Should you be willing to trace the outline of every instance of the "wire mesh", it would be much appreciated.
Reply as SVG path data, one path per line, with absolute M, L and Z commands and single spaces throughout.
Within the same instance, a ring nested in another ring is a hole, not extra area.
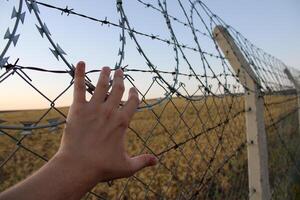
M 151 153 L 159 157 L 159 164 L 153 168 L 146 169 L 129 178 L 100 183 L 87 194 L 84 199 L 249 199 L 247 166 L 245 114 L 250 111 L 244 107 L 244 94 L 251 91 L 238 80 L 238 76 L 231 68 L 218 46 L 213 36 L 213 30 L 216 25 L 223 25 L 231 34 L 259 79 L 262 93 L 265 100 L 265 117 L 268 139 L 270 179 L 273 199 L 291 197 L 291 189 L 298 190 L 298 184 L 294 177 L 299 177 L 297 159 L 298 127 L 296 127 L 298 106 L 295 88 L 283 71 L 287 67 L 283 62 L 251 44 L 243 35 L 227 24 L 215 14 L 200 0 L 175 1 L 177 10 L 172 10 L 170 3 L 165 0 L 147 2 L 143 0 L 132 1 L 140 10 L 160 16 L 162 27 L 158 27 L 151 32 L 140 30 L 134 23 L 136 19 L 132 13 L 128 13 L 128 2 L 116 1 L 116 15 L 119 21 L 113 21 L 106 17 L 101 19 L 79 12 L 70 6 L 63 7 L 39 1 L 29 0 L 16 1 L 17 10 L 14 6 L 11 20 L 15 20 L 12 32 L 6 31 L 4 39 L 8 42 L 0 56 L 0 85 L 16 77 L 29 87 L 48 105 L 48 109 L 19 111 L 0 111 L 0 192 L 28 176 L 51 158 L 58 148 L 67 113 L 69 107 L 60 107 L 56 104 L 70 91 L 73 85 L 74 66 L 68 59 L 67 53 L 63 49 L 54 39 L 43 17 L 43 10 L 50 10 L 67 18 L 76 17 L 86 21 L 91 21 L 120 33 L 115 69 L 122 68 L 126 84 L 137 88 L 142 101 L 136 114 L 129 126 L 127 136 L 127 149 L 130 154 Z M 30 14 L 36 18 L 36 27 L 41 36 L 50 46 L 50 52 L 64 67 L 57 69 L 41 66 L 32 66 L 22 65 L 22 59 L 12 60 L 6 53 L 12 44 L 16 45 L 20 36 L 17 32 L 20 22 L 24 22 L 26 5 Z M 50 98 L 44 88 L 39 88 L 38 76 L 65 77 L 65 87 L 55 96 Z M 169 53 L 164 56 L 172 67 L 165 67 L 153 57 L 154 50 L 145 45 L 146 40 L 162 48 L 168 49 Z M 92 95 L 95 88 L 93 79 L 101 70 L 94 68 L 86 72 L 86 89 Z M 136 48 L 137 55 L 143 61 L 138 64 L 127 58 L 133 54 L 127 48 Z M 188 40 L 176 31 L 180 29 L 187 31 Z M 139 81 L 142 75 L 145 80 L 142 86 Z M 178 17 L 172 13 L 183 13 Z M 152 97 L 158 90 L 160 95 Z M 163 34 L 160 29 L 167 30 Z

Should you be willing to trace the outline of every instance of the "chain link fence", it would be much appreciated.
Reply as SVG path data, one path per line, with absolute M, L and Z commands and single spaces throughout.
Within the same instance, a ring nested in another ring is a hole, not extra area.
M 217 25 L 222 25 L 231 35 L 259 80 L 261 96 L 264 100 L 264 111 L 268 148 L 268 164 L 271 193 L 273 199 L 294 199 L 299 193 L 299 176 L 298 149 L 299 139 L 298 102 L 297 89 L 284 72 L 287 67 L 295 76 L 299 72 L 286 66 L 283 62 L 255 46 L 241 34 L 215 14 L 200 0 L 175 1 L 177 10 L 172 10 L 170 3 L 165 0 L 151 1 L 137 0 L 130 3 L 125 1 L 107 2 L 116 6 L 115 14 L 117 21 L 106 17 L 102 19 L 78 11 L 70 5 L 62 6 L 31 0 L 14 0 L 12 10 L 12 26 L 8 28 L 4 35 L 4 46 L 0 56 L 0 84 L 10 87 L 6 82 L 17 79 L 33 91 L 33 95 L 37 96 L 48 105 L 48 109 L 16 111 L 0 111 L 0 192 L 20 181 L 31 174 L 51 158 L 58 149 L 67 113 L 68 107 L 57 106 L 72 89 L 74 68 L 62 46 L 57 43 L 51 33 L 53 27 L 47 26 L 43 14 L 46 10 L 67 18 L 75 18 L 86 23 L 92 22 L 104 28 L 119 33 L 116 64 L 113 69 L 123 68 L 125 85 L 137 87 L 142 102 L 128 129 L 126 146 L 129 154 L 151 153 L 158 157 L 159 165 L 142 171 L 129 178 L 100 183 L 87 194 L 84 199 L 249 199 L 254 191 L 249 191 L 248 178 L 247 145 L 252 145 L 247 141 L 245 115 L 252 110 L 245 107 L 245 94 L 253 92 L 239 80 L 240 74 L 234 72 L 215 39 L 213 31 Z M 13 51 L 20 37 L 18 30 L 25 19 L 25 14 L 35 18 L 37 30 L 43 39 L 50 47 L 50 52 L 63 66 L 58 69 L 42 66 L 29 66 L 22 64 L 22 59 L 9 58 L 8 52 Z M 162 26 L 157 26 L 151 33 L 140 30 L 126 4 L 134 5 L 145 12 L 160 16 Z M 54 80 L 62 76 L 66 83 L 57 95 L 49 97 L 47 89 L 39 86 L 40 78 L 50 77 Z M 86 88 L 89 93 L 93 95 L 95 79 L 101 70 L 94 68 L 86 72 Z M 169 62 L 170 68 L 158 64 L 160 60 L 153 56 L 161 48 L 168 49 L 169 53 L 161 56 Z M 189 40 L 184 40 L 178 29 L 188 32 Z M 129 58 L 134 54 L 142 61 L 137 64 Z M 145 40 L 158 47 L 155 51 L 147 46 Z M 168 33 L 160 34 L 160 29 L 164 29 Z M 1 98 L 9 98 L 1 91 Z M 131 52 L 132 47 L 136 49 L 137 55 Z M 181 13 L 180 17 L 176 15 L 177 11 Z

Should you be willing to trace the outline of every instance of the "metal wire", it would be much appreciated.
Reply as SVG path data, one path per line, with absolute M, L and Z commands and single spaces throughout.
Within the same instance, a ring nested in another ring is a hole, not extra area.
M 53 37 L 39 8 L 47 9 L 67 17 L 78 17 L 109 28 L 116 27 L 120 35 L 117 60 L 113 70 L 122 68 L 126 83 L 137 88 L 142 102 L 135 117 L 129 126 L 127 149 L 131 155 L 147 152 L 156 155 L 159 159 L 158 166 L 138 173 L 132 177 L 99 184 L 86 195 L 86 199 L 247 199 L 253 192 L 248 189 L 245 114 L 251 110 L 244 107 L 244 94 L 252 91 L 238 80 L 239 74 L 232 70 L 227 60 L 220 50 L 213 35 L 213 30 L 216 25 L 221 25 L 227 28 L 258 78 L 262 95 L 265 101 L 266 126 L 269 144 L 269 168 L 273 198 L 289 196 L 289 188 L 283 187 L 285 183 L 293 183 L 290 176 L 280 183 L 281 178 L 291 172 L 298 173 L 297 155 L 298 150 L 294 144 L 299 139 L 297 131 L 292 127 L 288 127 L 287 122 L 298 118 L 294 115 L 298 110 L 296 89 L 283 71 L 288 67 L 281 61 L 255 46 L 241 34 L 215 14 L 200 0 L 173 1 L 182 17 L 175 16 L 169 6 L 169 1 L 159 0 L 155 3 L 142 0 L 134 1 L 139 8 L 161 15 L 170 38 L 165 38 L 154 32 L 150 33 L 144 32 L 135 27 L 124 2 L 120 0 L 116 0 L 116 16 L 120 17 L 117 23 L 107 18 L 101 19 L 77 11 L 70 5 L 63 7 L 33 0 L 19 0 L 18 9 L 13 8 L 13 18 L 16 18 L 12 33 L 6 33 L 4 39 L 9 41 L 0 55 L 0 85 L 13 77 L 18 77 L 29 87 L 49 103 L 49 108 L 37 111 L 23 111 L 23 115 L 18 115 L 22 112 L 0 112 L 0 152 L 1 192 L 38 168 L 51 157 L 58 147 L 67 113 L 67 108 L 56 107 L 57 102 L 63 98 L 73 85 L 74 65 L 69 61 L 66 53 Z M 15 46 L 20 35 L 16 35 L 19 21 L 24 22 L 25 14 L 22 9 L 24 3 L 37 21 L 37 29 L 42 37 L 49 43 L 51 52 L 62 64 L 61 70 L 54 70 L 46 64 L 42 66 L 24 66 L 21 59 L 13 61 L 6 54 L 12 42 Z M 174 57 L 169 59 L 176 63 L 172 68 L 158 65 L 150 58 L 141 40 L 157 41 L 172 50 Z M 50 98 L 46 91 L 42 90 L 35 81 L 37 77 L 29 72 L 34 72 L 42 76 L 47 73 L 54 77 L 66 74 L 70 75 L 70 81 L 66 80 L 67 85 L 56 97 Z M 135 46 L 140 57 L 146 63 L 142 66 L 133 65 L 125 60 L 126 47 L 130 41 Z M 86 89 L 92 95 L 95 88 L 90 76 L 101 73 L 100 69 L 94 68 L 86 73 Z M 183 44 L 177 30 L 177 26 L 191 32 L 192 44 Z M 143 75 L 151 80 L 143 90 L 135 77 Z M 286 153 L 285 170 L 275 171 L 283 167 L 279 159 L 280 153 Z M 164 93 L 158 98 L 148 98 L 150 92 L 160 90 Z M 191 53 L 197 56 L 198 65 L 192 63 Z M 289 67 L 295 74 L 300 72 Z M 278 147 L 280 151 L 273 148 Z

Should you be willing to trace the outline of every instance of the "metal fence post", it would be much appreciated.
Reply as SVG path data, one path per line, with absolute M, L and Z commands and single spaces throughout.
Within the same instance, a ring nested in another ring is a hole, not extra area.
M 243 54 L 226 28 L 222 26 L 216 26 L 214 30 L 214 38 L 232 67 L 235 71 L 241 83 L 247 87 L 245 95 L 245 109 L 250 112 L 246 112 L 246 128 L 247 140 L 248 166 L 249 188 L 249 199 L 254 200 L 266 200 L 270 199 L 269 173 L 268 172 L 268 158 L 267 143 L 264 120 L 264 106 L 263 97 L 260 92 L 260 81 L 250 66 Z
M 299 111 L 300 105 L 300 84 L 294 77 L 288 68 L 284 68 L 286 69 L 284 71 L 289 79 L 294 85 L 296 89 L 297 96 L 298 116 L 298 130 L 300 133 L 300 109 Z

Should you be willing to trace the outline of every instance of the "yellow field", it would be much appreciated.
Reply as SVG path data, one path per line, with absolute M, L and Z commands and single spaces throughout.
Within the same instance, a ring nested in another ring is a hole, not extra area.
M 243 97 L 228 97 L 210 97 L 203 100 L 193 102 L 178 98 L 174 98 L 150 110 L 145 110 L 137 112 L 128 129 L 127 138 L 127 148 L 130 155 L 134 155 L 146 152 L 158 155 L 161 164 L 153 168 L 148 168 L 128 179 L 116 180 L 110 183 L 100 183 L 92 191 L 107 199 L 145 199 L 183 199 L 193 196 L 197 199 L 207 198 L 212 199 L 237 198 L 241 199 L 248 198 L 248 186 L 246 150 L 245 119 L 244 101 Z M 0 169 L 0 192 L 23 179 L 42 166 L 45 162 L 37 156 L 26 150 L 26 148 L 47 159 L 51 158 L 58 148 L 63 129 L 61 125 L 57 131 L 51 132 L 47 129 L 34 130 L 32 134 L 25 137 L 18 146 L 16 141 L 5 135 L 0 136 L 0 163 L 6 162 Z M 4 125 L 15 125 L 22 121 L 38 121 L 47 110 L 36 110 L 32 111 L 24 111 L 0 113 L 0 118 L 9 121 Z M 270 105 L 269 109 L 274 120 L 293 110 L 296 104 L 296 99 L 292 100 L 283 105 L 278 104 Z M 47 119 L 58 117 L 63 118 L 57 111 L 52 110 L 41 120 L 40 124 L 47 124 Z M 294 96 L 274 96 L 266 98 L 266 102 L 279 102 Z M 19 131 L 3 130 L 19 140 L 22 136 Z M 268 134 L 271 142 L 279 142 L 273 138 L 275 129 L 270 128 Z M 295 129 L 285 125 L 284 130 L 288 130 L 291 137 L 295 133 Z M 69 108 L 57 108 L 66 115 Z M 14 150 L 16 151 L 9 161 L 5 161 Z M 273 122 L 266 114 L 266 124 Z M 277 159 L 277 154 L 270 154 L 271 159 Z M 279 163 L 272 160 L 269 162 L 275 166 Z M 88 199 L 97 199 L 94 195 L 89 195 Z M 298 115 L 292 115 L 292 120 Z M 274 170 L 270 170 L 273 175 Z

